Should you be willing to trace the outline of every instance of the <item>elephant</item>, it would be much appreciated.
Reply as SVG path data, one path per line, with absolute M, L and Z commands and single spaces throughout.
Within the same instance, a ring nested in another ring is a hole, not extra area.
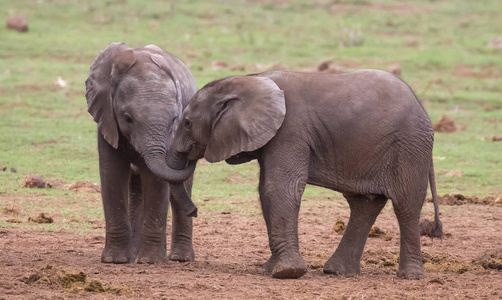
M 192 261 L 195 257 L 192 242 L 192 216 L 196 216 L 196 208 L 183 206 L 183 203 L 189 203 L 195 164 L 179 166 L 187 171 L 183 174 L 177 170 L 171 170 L 167 164 L 166 154 L 183 110 L 196 91 L 195 80 L 186 66 L 177 58 L 154 45 L 148 45 L 142 48 L 130 48 L 124 43 L 111 43 L 107 48 L 100 52 L 91 65 L 89 76 L 85 82 L 88 111 L 92 116 L 98 127 L 97 133 L 102 200 L 104 209 L 106 233 L 105 244 L 101 259 L 102 263 L 160 263 L 169 259 L 175 261 Z M 169 204 L 171 204 L 173 217 L 170 254 L 166 254 L 166 223 Z
M 344 234 L 334 253 L 324 265 L 323 273 L 352 276 L 360 273 L 360 261 L 369 231 L 389 198 L 391 199 L 400 229 L 400 252 L 397 276 L 406 279 L 422 279 L 424 275 L 421 253 L 419 220 L 429 183 L 433 197 L 435 216 L 431 236 L 442 238 L 442 225 L 440 221 L 432 157 L 434 133 L 429 116 L 407 83 L 387 72 L 376 70 L 359 70 L 350 73 L 335 74 L 276 71 L 223 78 L 209 83 L 197 92 L 185 109 L 173 140 L 170 155 L 186 163 L 204 158 L 211 163 L 225 160 L 228 164 L 239 164 L 257 159 L 260 168 L 259 181 L 259 196 L 268 234 L 271 256 L 263 267 L 265 273 L 277 278 L 298 278 L 307 272 L 307 266 L 299 251 L 298 221 L 301 198 L 307 184 L 323 187 L 342 193 L 350 208 L 350 217 Z

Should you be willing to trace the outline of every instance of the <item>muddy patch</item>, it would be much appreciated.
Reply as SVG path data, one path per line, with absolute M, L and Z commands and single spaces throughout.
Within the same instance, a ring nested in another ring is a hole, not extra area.
M 72 273 L 65 270 L 63 268 L 47 265 L 46 267 L 24 279 L 24 283 L 31 285 L 35 284 L 40 285 L 44 285 L 54 289 L 58 289 L 73 292 L 77 292 L 84 291 L 100 293 L 110 293 L 118 295 L 124 295 L 129 293 L 130 289 L 126 287 L 104 287 L 102 283 L 97 280 L 87 281 L 87 276 L 84 272 Z

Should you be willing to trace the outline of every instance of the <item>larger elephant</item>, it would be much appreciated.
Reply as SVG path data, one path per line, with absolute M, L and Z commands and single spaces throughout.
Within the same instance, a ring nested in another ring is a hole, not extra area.
M 85 83 L 88 109 L 98 126 L 98 143 L 101 189 L 106 225 L 106 240 L 101 259 L 103 263 L 126 263 L 134 261 L 138 263 L 158 263 L 169 259 L 179 261 L 194 260 L 194 253 L 192 243 L 192 219 L 187 215 L 196 215 L 195 207 L 183 206 L 183 203 L 191 203 L 189 197 L 192 181 L 193 163 L 184 173 L 170 169 L 166 163 L 166 152 L 171 143 L 174 131 L 179 122 L 182 111 L 196 91 L 195 79 L 185 65 L 177 58 L 154 45 L 133 49 L 122 43 L 112 43 L 97 56 L 91 67 L 89 76 Z M 166 250 L 166 221 L 169 202 L 172 208 L 173 221 L 170 253 L 168 258 Z M 187 198 L 184 202 L 175 200 Z M 184 164 L 176 168 L 186 168 Z
M 398 277 L 410 279 L 423 279 L 424 273 L 421 254 L 419 218 L 430 181 L 435 207 L 434 236 L 441 237 L 442 231 L 437 204 L 432 157 L 434 135 L 430 119 L 425 110 L 408 85 L 388 72 L 374 70 L 362 70 L 343 74 L 302 73 L 298 72 L 273 72 L 225 78 L 211 82 L 197 92 L 185 110 L 173 142 L 174 157 L 187 160 L 197 160 L 203 157 L 210 162 L 226 161 L 233 165 L 257 159 L 260 167 L 259 195 L 268 233 L 271 256 L 263 268 L 277 278 L 298 278 L 306 272 L 307 266 L 299 251 L 298 234 L 298 218 L 301 200 L 306 184 L 316 185 L 341 192 L 348 202 L 351 212 L 347 228 L 336 250 L 323 267 L 325 273 L 349 275 L 360 274 L 360 261 L 369 231 L 386 202 L 391 199 L 400 227 L 400 251 Z

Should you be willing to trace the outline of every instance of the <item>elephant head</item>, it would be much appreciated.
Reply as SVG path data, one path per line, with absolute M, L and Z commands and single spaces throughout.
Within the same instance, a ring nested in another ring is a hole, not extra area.
M 192 99 L 183 113 L 183 117 L 173 139 L 173 157 L 185 156 L 190 160 L 197 160 L 203 157 L 210 162 L 217 162 L 225 160 L 229 163 L 241 163 L 255 158 L 250 153 L 262 147 L 273 138 L 284 121 L 286 110 L 284 93 L 272 79 L 251 75 L 247 76 L 230 77 L 212 82 L 203 87 Z
M 175 200 L 180 202 L 187 214 L 192 215 L 196 214 L 196 210 L 185 189 L 183 183 L 192 174 L 195 167 L 195 163 L 188 165 L 174 165 L 177 169 L 170 168 L 166 163 L 166 153 L 184 107 L 196 90 L 195 82 L 191 74 L 184 64 L 176 58 L 154 45 L 133 49 L 122 43 L 112 43 L 97 56 L 90 69 L 90 74 L 86 82 L 86 95 L 88 106 L 88 110 L 98 125 L 99 132 L 110 145 L 119 151 L 132 147 L 141 157 L 150 171 L 160 178 L 169 181 Z

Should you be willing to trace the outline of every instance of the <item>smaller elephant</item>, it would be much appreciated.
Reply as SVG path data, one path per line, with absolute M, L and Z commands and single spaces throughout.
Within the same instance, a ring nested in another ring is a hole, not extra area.
M 106 239 L 101 261 L 105 263 L 159 263 L 168 259 L 166 252 L 166 222 L 169 202 L 173 212 L 173 226 L 169 259 L 179 261 L 194 260 L 194 253 L 192 243 L 192 218 L 186 215 L 197 215 L 195 206 L 188 207 L 183 203 L 191 203 L 190 196 L 194 163 L 185 174 L 167 167 L 166 154 L 183 109 L 196 91 L 195 79 L 185 65 L 177 58 L 154 45 L 149 45 L 142 48 L 129 48 L 125 43 L 112 43 L 96 57 L 91 67 L 89 76 L 85 83 L 88 109 L 98 126 L 98 143 L 101 189 L 106 225 Z
M 210 162 L 225 161 L 237 165 L 257 158 L 260 168 L 259 195 L 268 233 L 271 256 L 264 266 L 265 271 L 278 278 L 298 278 L 307 271 L 307 266 L 300 253 L 298 239 L 298 218 L 301 200 L 306 184 L 310 184 L 328 188 L 342 193 L 350 205 L 350 218 L 345 232 L 335 252 L 324 266 L 324 273 L 350 275 L 360 274 L 360 261 L 369 231 L 388 199 L 391 199 L 400 227 L 400 255 L 397 276 L 409 279 L 421 279 L 424 275 L 421 252 L 419 218 L 430 182 L 435 208 L 433 236 L 441 237 L 442 233 L 436 194 L 432 156 L 434 134 L 431 122 L 425 110 L 408 85 L 390 73 L 376 70 L 362 70 L 349 73 L 337 74 L 286 72 L 279 71 L 220 79 L 209 83 L 197 92 L 183 113 L 183 117 L 174 137 L 171 156 L 181 160 L 193 161 L 203 157 Z

